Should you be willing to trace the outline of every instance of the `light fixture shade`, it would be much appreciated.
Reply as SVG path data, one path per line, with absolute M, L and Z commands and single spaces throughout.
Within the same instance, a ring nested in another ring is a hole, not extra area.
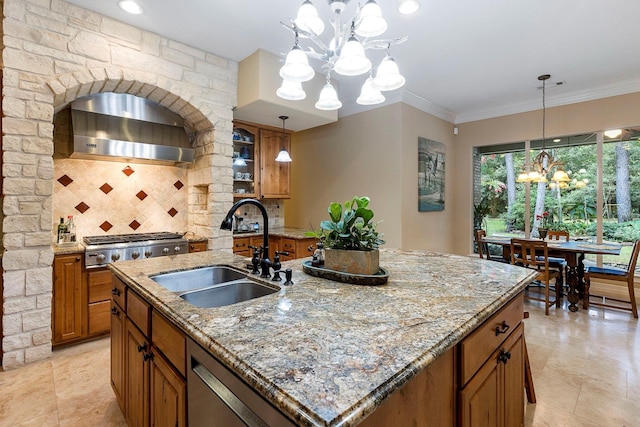
M 612 129 L 614 130 L 610 130 L 604 131 L 604 135 L 608 138 L 613 139 L 618 137 L 622 134 L 622 130 L 620 129 Z
M 327 83 L 323 88 L 320 93 L 319 98 L 314 107 L 321 110 L 335 110 L 341 108 L 343 103 L 338 99 L 336 90 L 334 88 L 331 83 Z
M 279 74 L 285 80 L 293 82 L 305 82 L 311 80 L 315 74 L 315 72 L 308 62 L 308 58 L 302 49 L 299 46 L 295 45 L 288 54 L 284 64 L 281 68 Z
M 559 182 L 567 182 L 571 181 L 570 177 L 568 175 L 565 171 L 561 169 L 557 169 L 554 173 L 553 178 L 552 176 L 552 181 Z
M 339 74 L 347 76 L 355 76 L 363 74 L 371 70 L 372 63 L 365 55 L 364 49 L 358 40 L 352 36 L 343 47 L 339 57 L 334 66 L 334 70 Z
M 516 181 L 519 182 L 529 182 L 528 175 L 526 172 L 521 172 L 518 176 Z
M 283 80 L 281 87 L 277 89 L 276 93 L 280 98 L 290 100 L 301 100 L 306 98 L 306 94 L 302 87 L 301 82 L 294 82 L 286 80 Z
M 299 28 L 305 31 L 313 33 L 316 35 L 320 35 L 324 30 L 324 22 L 319 18 L 317 10 L 310 0 L 305 0 L 298 11 L 297 17 L 294 21 Z M 301 37 L 306 37 L 302 34 L 300 34 Z
M 385 101 L 385 98 L 379 90 L 373 86 L 373 78 L 369 77 L 365 82 L 362 87 L 360 96 L 357 98 L 356 102 L 361 105 L 373 105 L 381 103 Z
M 292 160 L 287 150 L 283 147 L 275 159 L 275 161 L 280 162 L 291 162 Z
M 399 13 L 406 15 L 412 14 L 416 12 L 420 7 L 420 5 L 419 1 L 415 0 L 401 0 L 398 9 Z
M 361 14 L 360 19 L 355 29 L 355 33 L 363 37 L 372 37 L 377 36 L 385 32 L 388 26 L 386 21 L 383 17 L 379 6 L 374 0 L 369 0 L 361 10 Z
M 387 91 L 397 89 L 401 87 L 405 84 L 405 79 L 399 72 L 398 66 L 393 59 L 388 54 L 382 61 L 379 66 L 374 81 L 374 86 L 381 91 Z

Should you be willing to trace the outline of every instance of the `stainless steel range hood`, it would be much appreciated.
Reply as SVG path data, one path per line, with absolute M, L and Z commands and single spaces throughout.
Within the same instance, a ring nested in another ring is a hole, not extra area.
M 194 152 L 186 132 L 182 118 L 156 102 L 128 94 L 102 93 L 76 99 L 71 105 L 72 145 L 69 157 L 99 160 L 110 160 L 148 163 L 179 164 L 193 162 Z

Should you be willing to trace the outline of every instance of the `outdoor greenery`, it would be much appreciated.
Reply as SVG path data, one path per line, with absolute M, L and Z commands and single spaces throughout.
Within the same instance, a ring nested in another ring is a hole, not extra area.
M 554 157 L 564 163 L 564 169 L 572 179 L 567 188 L 557 189 L 549 188 L 547 184 L 531 184 L 531 212 L 525 212 L 525 183 L 512 182 L 516 189 L 514 200 L 509 207 L 508 196 L 508 180 L 506 154 L 485 155 L 481 158 L 482 166 L 481 194 L 482 206 L 486 210 L 487 220 L 494 232 L 511 232 L 516 234 L 524 232 L 525 216 L 529 215 L 530 223 L 536 229 L 543 213 L 548 211 L 547 224 L 549 229 L 568 230 L 572 236 L 596 236 L 596 150 L 594 144 L 549 150 Z M 640 239 L 640 141 L 636 140 L 603 144 L 603 239 L 611 241 L 628 242 Z M 513 152 L 512 157 L 515 177 L 524 167 L 524 152 Z M 475 214 L 480 206 L 474 205 L 474 227 L 476 223 Z M 532 151 L 532 159 L 538 151 Z M 536 199 L 537 194 L 543 195 Z
M 377 232 L 376 227 L 377 223 L 372 222 L 374 215 L 373 211 L 369 209 L 370 197 L 361 197 L 355 196 L 352 200 L 346 201 L 343 205 L 332 201 L 327 209 L 331 220 L 325 220 L 320 223 L 320 232 L 311 231 L 305 232 L 305 236 L 317 238 L 324 242 L 325 248 L 351 250 L 373 250 L 385 243 L 381 238 L 381 234 Z

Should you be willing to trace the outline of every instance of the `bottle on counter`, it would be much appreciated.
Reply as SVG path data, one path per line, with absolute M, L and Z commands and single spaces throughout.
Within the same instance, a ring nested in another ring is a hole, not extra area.
M 316 249 L 314 253 L 314 257 L 317 257 L 319 267 L 323 267 L 325 263 L 325 254 L 324 247 L 322 242 L 318 242 L 316 246 Z
M 76 229 L 75 224 L 73 220 L 73 216 L 69 215 L 67 218 L 67 222 L 66 226 L 67 228 L 66 232 L 67 236 L 66 242 L 76 242 Z
M 60 222 L 57 227 L 57 244 L 60 244 L 65 243 L 66 225 L 64 222 L 64 218 L 60 216 Z

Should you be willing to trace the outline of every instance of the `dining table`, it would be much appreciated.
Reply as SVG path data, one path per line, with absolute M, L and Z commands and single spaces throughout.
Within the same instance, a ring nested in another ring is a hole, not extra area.
M 567 299 L 569 303 L 568 309 L 572 312 L 578 311 L 578 302 L 584 295 L 584 259 L 586 254 L 605 255 L 620 255 L 622 245 L 615 243 L 597 243 L 581 240 L 571 240 L 567 241 L 553 240 L 546 240 L 548 249 L 549 256 L 558 257 L 565 259 L 567 263 L 567 282 L 568 286 Z M 486 236 L 481 239 L 482 243 L 498 245 L 502 246 L 503 257 L 506 261 L 511 259 L 511 238 L 517 236 Z

